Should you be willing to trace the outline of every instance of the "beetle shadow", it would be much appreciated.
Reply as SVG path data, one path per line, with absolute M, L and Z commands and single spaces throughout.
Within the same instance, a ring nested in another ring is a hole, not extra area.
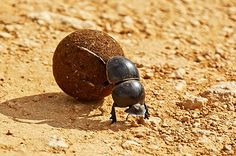
M 9 117 L 18 122 L 26 123 L 31 124 L 47 124 L 51 126 L 59 128 L 74 129 L 88 130 L 95 131 L 111 129 L 112 131 L 125 130 L 131 127 L 130 126 L 121 121 L 115 124 L 111 125 L 111 120 L 104 120 L 105 117 L 108 119 L 110 118 L 107 116 L 102 116 L 101 107 L 104 101 L 85 102 L 81 102 L 74 99 L 68 96 L 63 93 L 47 93 L 43 94 L 35 95 L 23 97 L 10 100 L 0 103 L 0 113 L 5 115 Z M 101 112 L 101 113 L 94 113 L 94 111 L 97 112 Z

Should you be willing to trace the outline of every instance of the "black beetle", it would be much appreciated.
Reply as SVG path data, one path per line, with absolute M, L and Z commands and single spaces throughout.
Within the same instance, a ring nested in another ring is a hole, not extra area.
M 117 56 L 113 57 L 109 60 L 108 61 L 106 65 L 107 78 L 109 82 L 110 83 L 115 85 L 115 86 L 112 91 L 112 97 L 114 102 L 112 108 L 111 115 L 112 123 L 116 122 L 117 121 L 115 111 L 115 107 L 130 107 L 124 111 L 128 113 L 127 119 L 129 115 L 129 114 L 137 116 L 143 116 L 148 119 L 149 115 L 148 109 L 145 103 L 145 91 L 143 85 L 139 82 L 140 78 L 138 70 L 133 62 L 132 62 L 126 58 L 121 56 Z

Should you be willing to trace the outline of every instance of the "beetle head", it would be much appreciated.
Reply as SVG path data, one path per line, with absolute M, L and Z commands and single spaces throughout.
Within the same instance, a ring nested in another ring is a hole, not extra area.
M 135 104 L 131 106 L 127 109 L 124 111 L 127 113 L 134 116 L 143 116 L 145 114 L 146 110 L 145 106 L 141 104 L 137 103 L 138 104 Z

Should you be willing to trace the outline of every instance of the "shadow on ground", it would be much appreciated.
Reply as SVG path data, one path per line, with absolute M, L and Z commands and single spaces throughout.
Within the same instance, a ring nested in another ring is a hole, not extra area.
M 88 103 L 83 103 L 76 100 L 68 96 L 63 93 L 46 93 L 42 94 L 13 99 L 4 102 L 0 104 L 0 113 L 10 117 L 17 122 L 21 122 L 31 124 L 43 124 L 45 123 L 51 126 L 60 128 L 77 129 L 96 131 L 97 130 L 105 130 L 109 129 L 114 131 L 123 130 L 131 128 L 123 123 L 125 122 L 119 122 L 115 125 L 111 125 L 111 121 L 107 119 L 106 121 L 101 121 L 102 116 L 101 114 L 91 115 L 89 114 L 96 109 L 100 109 L 103 103 L 103 101 L 92 102 Z

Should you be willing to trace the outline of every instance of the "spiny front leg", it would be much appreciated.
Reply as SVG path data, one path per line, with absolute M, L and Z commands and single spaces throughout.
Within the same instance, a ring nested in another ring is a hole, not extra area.
M 127 121 L 130 114 L 128 114 L 126 118 L 126 122 Z
M 149 113 L 148 108 L 146 104 L 144 104 L 146 110 L 145 114 L 144 119 L 149 119 L 150 114 Z
M 112 119 L 112 124 L 116 122 L 117 121 L 116 116 L 115 110 L 116 104 L 114 102 L 113 104 L 111 112 L 111 116 L 110 119 Z

